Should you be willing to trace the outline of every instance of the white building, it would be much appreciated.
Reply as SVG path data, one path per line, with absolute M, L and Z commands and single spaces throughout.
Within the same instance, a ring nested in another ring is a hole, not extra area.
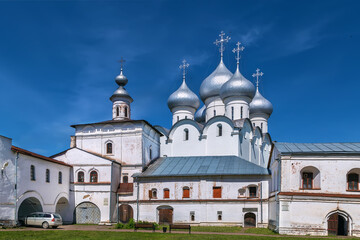
M 200 108 L 200 99 L 186 84 L 186 69 L 189 65 L 184 60 L 181 66 L 183 72 L 182 85 L 168 98 L 168 106 L 172 114 L 172 125 L 170 129 L 160 126 L 152 126 L 146 120 L 131 120 L 131 104 L 133 100 L 125 88 L 128 81 L 122 70 L 115 80 L 119 86 L 110 99 L 112 103 L 112 120 L 94 123 L 72 125 L 76 133 L 71 138 L 70 148 L 49 158 L 11 147 L 11 140 L 1 137 L 0 160 L 6 174 L 1 177 L 0 221 L 15 221 L 31 210 L 30 204 L 23 208 L 21 202 L 29 198 L 45 211 L 58 211 L 70 222 L 84 223 L 127 222 L 130 218 L 161 223 L 187 223 L 197 225 L 230 225 L 268 227 L 285 234 L 301 234 L 324 235 L 331 234 L 360 236 L 360 221 L 356 206 L 360 200 L 359 185 L 360 163 L 360 143 L 302 144 L 272 142 L 269 132 L 268 120 L 272 113 L 273 105 L 259 93 L 259 79 L 263 74 L 258 68 L 252 76 L 256 79 L 256 86 L 242 75 L 239 68 L 240 54 L 244 49 L 239 42 L 234 50 L 237 67 L 234 73 L 228 70 L 223 60 L 224 44 L 230 40 L 222 32 L 216 42 L 220 47 L 220 62 L 216 69 L 202 82 L 199 93 L 204 105 Z M 32 164 L 44 175 L 47 168 L 53 173 L 62 172 L 64 181 L 61 185 L 52 179 L 48 185 L 35 185 L 28 181 L 15 191 L 15 179 L 29 179 Z

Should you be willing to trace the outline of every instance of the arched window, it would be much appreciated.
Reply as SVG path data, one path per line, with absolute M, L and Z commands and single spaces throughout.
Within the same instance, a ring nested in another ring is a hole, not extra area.
M 165 188 L 164 191 L 164 199 L 167 198 L 169 198 L 170 193 L 169 189 Z
M 123 183 L 128 183 L 128 176 L 123 176 Z
M 49 184 L 50 180 L 50 170 L 48 169 L 46 169 L 46 182 L 48 182 Z
M 58 176 L 58 183 L 61 184 L 62 184 L 62 173 L 63 172 L 59 171 Z
M 31 165 L 30 170 L 30 177 L 31 181 L 35 181 L 36 179 L 35 170 L 35 166 L 33 165 Z
M 157 189 L 153 188 L 154 189 L 149 190 L 149 199 L 155 198 L 156 200 L 157 196 Z
M 149 160 L 152 160 L 152 149 L 150 145 L 149 150 Z
M 110 142 L 106 144 L 106 153 L 108 154 L 112 154 L 113 152 L 113 150 L 112 143 Z
M 314 167 L 310 166 L 302 169 L 300 173 L 301 175 L 301 189 L 320 189 L 320 173 L 318 169 Z
M 218 129 L 218 135 L 216 136 L 222 136 L 223 131 L 222 126 L 223 125 L 219 124 L 217 125 Z
M 78 182 L 84 182 L 84 172 L 83 171 L 79 171 L 78 174 Z
M 95 171 L 91 171 L 90 174 L 90 182 L 94 183 L 98 182 L 98 173 Z
M 231 118 L 233 121 L 234 117 L 234 107 L 231 107 Z
M 359 175 L 356 173 L 350 173 L 349 175 L 348 173 L 347 180 L 348 186 L 348 190 L 359 190 Z
M 120 115 L 120 111 L 119 107 L 116 107 L 116 116 L 119 116 Z
M 183 198 L 190 198 L 190 191 L 189 187 L 183 187 Z
M 242 120 L 243 117 L 243 107 L 241 107 L 241 109 L 240 116 Z
M 184 141 L 190 140 L 189 139 L 189 130 L 188 129 L 184 129 Z
M 214 112 L 214 116 L 216 116 L 216 110 L 212 111 Z
M 128 109 L 129 108 L 125 107 L 125 117 L 128 117 Z
M 179 121 L 179 116 L 177 116 L 177 121 Z
M 249 192 L 249 196 L 250 198 L 254 198 L 257 197 L 257 187 L 255 186 L 251 186 L 248 188 Z

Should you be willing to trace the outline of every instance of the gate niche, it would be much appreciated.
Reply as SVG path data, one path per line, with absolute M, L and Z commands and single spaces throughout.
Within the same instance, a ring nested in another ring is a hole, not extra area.
M 99 209 L 95 204 L 89 202 L 85 202 L 78 205 L 75 210 L 75 219 L 77 224 L 97 224 L 100 222 L 101 218 L 101 213 Z

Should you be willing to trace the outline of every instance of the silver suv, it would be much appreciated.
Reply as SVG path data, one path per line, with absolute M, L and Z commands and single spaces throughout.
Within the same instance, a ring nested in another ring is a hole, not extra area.
M 62 219 L 60 215 L 56 213 L 36 212 L 29 215 L 25 218 L 25 225 L 37 226 L 41 226 L 46 229 L 50 227 L 55 228 L 59 227 L 58 226 L 62 225 Z

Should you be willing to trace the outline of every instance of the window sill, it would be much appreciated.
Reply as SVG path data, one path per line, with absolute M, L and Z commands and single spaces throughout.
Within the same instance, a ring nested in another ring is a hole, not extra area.
M 348 189 L 345 191 L 350 192 L 360 192 L 360 190 L 352 190 Z

